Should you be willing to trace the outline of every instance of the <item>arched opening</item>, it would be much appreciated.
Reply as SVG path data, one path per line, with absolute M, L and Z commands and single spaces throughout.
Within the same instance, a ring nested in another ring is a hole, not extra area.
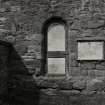
M 52 74 L 56 75 L 54 74 L 60 75 L 58 74 L 65 75 L 65 65 L 66 65 L 65 63 L 66 59 L 65 61 L 66 56 L 65 58 L 66 50 L 66 40 L 65 42 L 66 36 L 66 22 L 59 17 L 54 17 L 46 21 L 43 27 L 42 32 L 44 36 L 43 35 L 42 50 L 42 57 L 43 55 L 42 59 L 43 57 L 42 62 L 42 70 L 41 70 L 43 74 L 47 74 L 50 75 L 48 74 L 54 75 Z

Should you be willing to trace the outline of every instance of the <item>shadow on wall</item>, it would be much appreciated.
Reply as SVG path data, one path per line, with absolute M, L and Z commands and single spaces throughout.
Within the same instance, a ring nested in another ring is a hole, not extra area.
M 28 73 L 28 69 L 27 69 L 22 61 L 21 57 L 18 54 L 12 45 L 6 42 L 2 41 L 0 41 L 0 62 L 4 62 L 2 63 L 0 63 L 0 80 L 2 79 L 2 81 L 0 81 L 0 87 L 0 88 L 2 92 L 0 92 L 0 104 L 5 105 L 9 104 L 12 105 L 39 105 L 39 90 L 36 85 L 34 81 L 32 80 L 32 76 Z M 1 73 L 4 72 L 4 75 Z

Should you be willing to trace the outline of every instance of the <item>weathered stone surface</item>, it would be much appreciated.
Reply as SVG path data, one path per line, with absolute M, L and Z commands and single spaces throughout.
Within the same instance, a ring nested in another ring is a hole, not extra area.
M 48 104 L 53 105 L 53 104 L 56 105 L 60 104 L 67 105 L 69 104 L 67 103 L 71 103 L 71 105 L 81 105 L 88 104 L 93 105 L 91 104 L 97 105 L 101 103 L 103 105 L 104 105 L 105 101 L 104 102 L 105 96 L 105 95 L 101 93 L 99 94 L 94 94 L 82 95 L 78 94 L 72 95 L 73 94 L 69 95 L 69 92 L 65 92 L 63 93 L 62 91 L 62 93 L 54 95 L 53 97 L 51 94 L 51 96 L 43 94 L 41 96 L 40 104 L 43 105 L 50 105 Z
M 72 76 L 80 76 L 81 74 L 81 72 L 80 67 L 71 67 L 72 70 L 71 73 Z
M 104 77 L 105 75 L 105 71 L 103 70 L 95 70 L 95 76 L 98 77 Z
M 6 41 L 11 43 L 15 43 L 15 37 L 13 36 L 7 36 L 5 39 Z
M 71 90 L 73 87 L 73 83 L 71 81 L 67 81 L 65 80 L 61 82 L 59 82 L 59 89 L 64 90 Z
M 80 93 L 80 91 L 76 90 L 61 90 L 60 93 L 64 95 L 79 95 Z
M 88 90 L 84 90 L 80 93 L 83 95 L 93 95 L 97 93 L 95 90 L 90 90 L 92 91 Z
M 90 81 L 88 81 L 87 86 L 88 91 L 89 90 L 96 91 L 103 91 L 105 89 L 105 85 L 104 80 L 98 79 L 93 79 Z
M 96 74 L 95 76 L 95 70 L 88 70 L 88 76 L 91 78 L 95 78 Z
M 52 79 L 46 78 L 40 78 L 36 80 L 37 85 L 41 88 L 58 88 L 58 84 L 61 80 Z
M 11 11 L 14 12 L 20 12 L 21 9 L 20 6 L 11 6 Z
M 75 20 L 71 27 L 72 30 L 81 30 L 81 25 L 80 21 Z
M 50 89 L 41 89 L 41 92 L 46 95 L 51 96 L 55 96 L 57 91 L 56 89 L 52 89 L 48 88 Z
M 105 65 L 97 64 L 96 67 L 97 70 L 104 70 L 105 69 Z
M 105 23 L 104 20 L 98 20 L 96 21 L 89 21 L 87 22 L 87 26 L 85 26 L 89 29 L 94 29 L 102 27 L 104 27 Z
M 44 81 L 40 83 L 40 87 L 47 88 L 57 88 L 58 86 L 55 81 L 45 80 Z
M 80 65 L 82 69 L 86 70 L 87 69 L 92 70 L 90 69 L 95 69 L 95 63 L 93 61 L 92 63 L 88 62 L 82 62 L 84 63 L 80 63 L 82 64 Z
M 4 41 L 12 43 L 15 49 L 10 52 L 10 47 L 8 51 L 3 47 L 0 47 L 0 57 L 3 61 L 0 61 L 0 69 L 1 67 L 0 76 L 0 83 L 1 81 L 0 89 L 0 93 L 4 93 L 8 90 L 6 89 L 7 71 L 8 69 L 9 78 L 8 80 L 9 82 L 8 88 L 9 86 L 10 105 L 70 105 L 105 105 L 105 97 L 104 93 L 105 89 L 104 82 L 105 70 L 105 60 L 99 61 L 100 60 L 90 61 L 83 61 L 85 60 L 78 61 L 77 41 L 80 40 L 97 40 L 95 41 L 101 40 L 105 40 L 105 0 L 0 0 L 0 40 L 4 40 Z M 42 61 L 43 57 L 42 54 L 47 52 L 42 48 L 43 44 L 42 43 L 45 36 L 42 31 L 44 26 L 44 24 L 47 20 L 57 16 L 63 18 L 66 24 L 66 36 L 67 40 L 66 41 L 68 45 L 66 45 L 67 50 L 67 55 L 65 55 L 67 59 L 67 67 L 66 73 L 64 78 L 57 76 L 53 76 L 50 78 L 46 76 L 46 74 L 41 73 L 44 72 L 44 68 L 42 68 Z M 5 93 L 1 101 L 1 94 L 0 97 L 0 104 L 9 104 L 5 98 Z M 40 78 L 41 74 L 45 75 Z M 8 63 L 3 59 L 7 59 Z M 6 68 L 6 64 L 8 64 L 8 68 Z M 9 51 L 9 55 L 6 53 Z M 8 55 L 7 57 L 4 55 Z
M 73 89 L 82 90 L 86 88 L 86 80 L 78 80 L 74 82 L 73 85 Z

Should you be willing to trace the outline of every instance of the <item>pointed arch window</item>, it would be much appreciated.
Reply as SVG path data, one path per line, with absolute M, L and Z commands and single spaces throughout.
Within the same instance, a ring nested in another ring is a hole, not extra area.
M 44 38 L 45 36 L 44 40 L 45 38 L 43 45 L 44 43 L 44 48 L 46 48 L 46 50 L 44 49 L 42 50 L 45 50 L 44 59 L 44 65 L 43 67 L 47 70 L 47 74 L 62 74 L 60 75 L 64 74 L 63 75 L 65 74 L 66 62 L 66 40 L 65 42 L 66 38 L 66 25 L 64 21 L 56 18 L 57 19 L 52 19 L 52 21 L 50 20 L 46 25 L 46 29 L 43 31 L 45 31 L 45 35 Z

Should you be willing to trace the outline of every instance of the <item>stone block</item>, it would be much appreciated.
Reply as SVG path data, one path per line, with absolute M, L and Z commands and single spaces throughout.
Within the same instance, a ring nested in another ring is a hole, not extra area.
M 88 76 L 88 70 L 81 70 L 81 76 Z
M 80 21 L 76 20 L 75 20 L 72 25 L 71 28 L 73 30 L 81 30 L 81 25 Z
M 37 76 L 41 74 L 41 68 L 39 67 L 40 68 L 36 67 L 35 70 L 35 75 Z
M 96 77 L 105 77 L 105 70 L 95 70 L 95 73 Z
M 80 91 L 78 90 L 61 90 L 60 93 L 64 95 L 80 95 Z
M 44 88 L 57 88 L 58 86 L 56 80 L 49 80 L 45 79 L 47 80 L 38 80 L 41 81 L 37 84 L 39 84 L 39 87 Z
M 80 37 L 86 37 L 93 36 L 92 31 L 91 29 L 87 29 L 89 30 L 85 30 L 81 33 L 83 34 L 80 34 Z
M 5 39 L 6 41 L 11 43 L 15 43 L 15 37 L 13 36 L 7 36 Z
M 96 74 L 95 76 L 95 70 L 88 70 L 88 76 L 92 78 L 95 78 Z
M 92 70 L 90 69 L 95 69 L 95 63 L 94 62 L 90 63 L 92 62 L 82 62 L 84 63 L 80 63 L 80 65 L 81 69 L 86 70 L 90 70 L 88 69 Z
M 73 89 L 77 90 L 75 89 L 79 90 L 82 90 L 86 88 L 86 80 L 85 79 L 83 80 L 78 80 L 73 82 Z
M 33 35 L 29 35 L 24 38 L 27 40 L 34 40 L 35 41 L 36 40 L 41 41 L 42 39 L 42 35 L 40 34 L 31 34 Z
M 0 22 L 4 22 L 8 19 L 6 17 L 0 17 Z
M 55 96 L 56 95 L 56 91 L 58 90 L 54 89 L 48 88 L 50 89 L 41 89 L 41 93 L 42 93 L 49 96 Z
M 100 79 L 93 79 L 91 80 L 92 81 L 88 80 L 87 85 L 87 90 L 94 91 L 103 91 L 105 88 L 105 81 L 104 81 Z
M 71 67 L 71 71 L 72 69 L 71 74 L 73 76 L 80 76 L 81 74 L 81 72 L 80 67 Z
M 6 8 L 0 8 L 0 13 L 4 13 L 6 10 Z
M 87 24 L 87 28 L 90 29 L 94 29 L 99 27 L 103 27 L 104 25 L 104 20 L 99 20 L 95 21 L 88 21 Z
M 36 53 L 36 59 L 41 59 L 42 58 L 41 53 Z
M 11 11 L 14 12 L 21 12 L 21 7 L 19 6 L 11 6 Z
M 92 95 L 96 94 L 96 90 L 90 90 L 92 91 L 88 90 L 84 90 L 80 93 L 83 95 L 87 96 L 88 95 Z
M 59 87 L 58 88 L 62 90 L 71 90 L 73 87 L 73 83 L 71 81 L 67 81 L 65 80 L 59 83 Z
M 105 70 L 105 65 L 97 64 L 96 67 L 97 70 Z

